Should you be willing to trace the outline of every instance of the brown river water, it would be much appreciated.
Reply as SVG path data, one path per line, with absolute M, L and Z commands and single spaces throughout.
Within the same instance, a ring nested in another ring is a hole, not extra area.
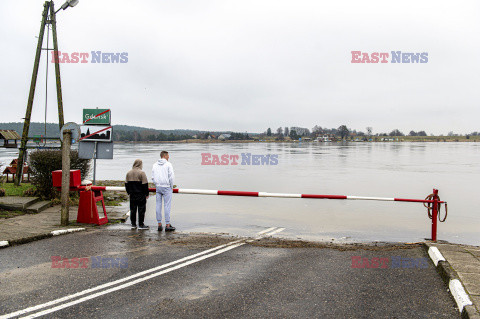
M 438 239 L 458 243 L 480 245 L 480 209 L 476 203 L 480 173 L 480 143 L 345 143 L 250 143 L 240 144 L 226 143 L 204 144 L 115 144 L 114 160 L 97 160 L 97 179 L 123 179 L 136 158 L 144 160 L 144 169 L 150 180 L 152 164 L 158 159 L 160 150 L 168 150 L 176 175 L 175 183 L 179 188 L 254 191 L 281 193 L 325 194 L 423 199 L 432 192 L 432 188 L 438 188 L 441 199 L 448 201 L 449 210 L 446 222 L 439 224 Z M 397 202 L 283 198 L 268 198 L 173 194 L 172 224 L 182 231 L 226 233 L 237 235 L 247 235 L 267 227 L 286 227 L 278 236 L 311 240 L 325 240 L 339 242 L 387 241 L 416 242 L 430 237 L 430 222 L 423 204 Z M 151 196 L 147 204 L 146 225 L 155 226 L 155 197 Z M 202 165 L 202 152 L 211 154 L 210 161 L 217 155 L 221 164 L 222 159 L 228 158 L 229 165 Z M 0 149 L 0 162 L 8 162 L 16 156 L 16 150 Z M 242 165 L 242 154 L 252 156 L 249 164 Z M 231 165 L 232 158 L 237 158 L 238 165 Z M 260 165 L 253 165 L 257 160 Z

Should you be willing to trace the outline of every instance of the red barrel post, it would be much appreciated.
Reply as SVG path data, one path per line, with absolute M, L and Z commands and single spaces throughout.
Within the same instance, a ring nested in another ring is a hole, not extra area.
M 439 204 L 438 195 L 438 191 L 437 189 L 433 189 L 433 201 L 432 206 L 433 204 L 432 213 L 432 224 L 431 233 L 432 241 L 436 242 L 437 240 L 437 228 L 438 208 Z

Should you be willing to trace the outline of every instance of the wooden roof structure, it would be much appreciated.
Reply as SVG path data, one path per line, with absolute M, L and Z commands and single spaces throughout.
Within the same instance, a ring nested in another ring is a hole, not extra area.
M 19 134 L 14 130 L 0 130 L 0 139 L 9 140 L 20 140 L 21 138 Z

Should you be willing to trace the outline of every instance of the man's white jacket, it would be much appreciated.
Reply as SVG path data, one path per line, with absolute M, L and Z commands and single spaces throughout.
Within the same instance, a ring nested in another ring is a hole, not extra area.
M 167 160 L 162 158 L 157 161 L 153 166 L 152 173 L 152 180 L 156 187 L 168 187 L 173 188 L 174 182 L 174 173 L 172 164 L 167 161 Z

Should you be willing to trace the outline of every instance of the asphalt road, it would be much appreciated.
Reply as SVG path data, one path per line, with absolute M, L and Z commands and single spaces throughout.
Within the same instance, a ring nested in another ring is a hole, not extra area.
M 316 245 L 266 240 L 228 244 L 238 239 L 219 236 L 199 236 L 183 234 L 160 234 L 153 230 L 141 232 L 118 227 L 114 229 L 97 230 L 60 236 L 0 250 L 0 317 L 25 309 L 29 311 L 15 316 L 35 315 L 48 318 L 74 318 L 81 317 L 104 318 L 348 318 L 459 318 L 459 312 L 434 267 L 421 247 L 363 247 L 339 246 L 326 248 Z M 371 262 L 378 258 L 390 258 L 386 268 L 351 268 L 354 255 L 366 258 Z M 52 256 L 68 257 L 70 266 L 76 266 L 72 258 L 88 258 L 87 268 L 60 268 L 52 268 L 65 262 L 52 263 Z M 392 268 L 392 257 L 409 261 L 401 267 Z M 105 263 L 105 267 L 96 267 L 97 256 Z M 423 261 L 414 268 L 407 268 L 417 261 Z M 110 257 L 118 261 L 115 268 L 111 265 L 113 261 Z

